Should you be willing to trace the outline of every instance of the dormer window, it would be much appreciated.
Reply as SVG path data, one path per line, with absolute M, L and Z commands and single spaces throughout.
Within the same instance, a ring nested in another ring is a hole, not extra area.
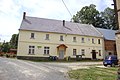
M 32 33 L 31 34 L 31 39 L 32 39 L 36 38 L 33 36 L 36 34 Z

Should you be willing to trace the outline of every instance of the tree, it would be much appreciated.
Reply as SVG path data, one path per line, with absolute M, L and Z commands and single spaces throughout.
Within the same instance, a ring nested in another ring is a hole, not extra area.
M 10 39 L 10 44 L 11 48 L 16 49 L 17 49 L 18 39 L 18 34 L 13 34 L 11 40 Z
M 73 18 L 72 18 L 74 22 L 86 24 L 91 24 L 95 27 L 103 28 L 108 29 L 118 29 L 116 25 L 115 19 L 115 15 L 113 14 L 115 14 L 114 9 L 109 8 L 109 7 L 104 10 L 103 12 L 98 12 L 100 11 L 96 10 L 96 6 L 93 4 L 89 5 L 91 6 L 87 6 L 83 7 L 79 12 L 78 11 L 76 15 L 73 15 Z
M 89 5 L 91 6 L 87 6 L 83 7 L 79 12 L 78 11 L 76 15 L 73 15 L 73 21 L 79 23 L 87 24 L 91 24 L 96 27 L 99 27 L 100 23 L 102 23 L 103 19 L 102 21 L 101 17 L 98 16 L 100 15 L 98 10 L 96 10 L 96 6 L 93 4 Z
M 112 8 L 107 7 L 104 11 L 100 13 L 101 17 L 104 21 L 103 26 L 104 24 L 104 28 L 109 29 L 118 29 L 116 25 L 115 16 L 115 14 L 114 9 L 110 9 Z
M 10 46 L 9 42 L 5 42 L 7 43 L 3 43 L 1 46 L 1 51 L 5 53 L 9 52 L 10 48 Z

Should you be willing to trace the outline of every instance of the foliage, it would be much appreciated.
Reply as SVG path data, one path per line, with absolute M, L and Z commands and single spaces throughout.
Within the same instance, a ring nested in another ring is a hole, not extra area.
M 112 9 L 108 7 L 104 10 L 105 11 L 100 13 L 101 16 L 104 21 L 103 26 L 104 24 L 104 28 L 109 29 L 117 29 L 115 20 L 115 16 L 114 13 L 115 15 L 114 9 Z
M 89 5 L 91 6 L 87 6 L 83 7 L 80 11 L 78 11 L 76 15 L 73 15 L 73 18 L 72 18 L 74 22 L 86 24 L 91 24 L 96 27 L 100 28 L 113 29 L 117 29 L 115 22 L 115 15 L 113 14 L 115 14 L 113 9 L 109 8 L 109 7 L 104 10 L 103 12 L 99 12 L 96 8 L 97 7 L 93 4 Z
M 110 67 L 112 68 L 98 68 L 92 67 L 89 69 L 85 69 L 73 70 L 68 73 L 70 77 L 71 78 L 75 80 L 116 80 L 117 78 L 117 72 L 118 68 L 114 67 L 115 68 Z
M 11 39 L 10 42 L 11 48 L 16 49 L 17 49 L 18 39 L 18 34 L 13 34 Z
M 1 51 L 5 53 L 9 52 L 10 48 L 10 46 L 9 42 L 5 42 L 7 43 L 3 43 L 1 47 Z

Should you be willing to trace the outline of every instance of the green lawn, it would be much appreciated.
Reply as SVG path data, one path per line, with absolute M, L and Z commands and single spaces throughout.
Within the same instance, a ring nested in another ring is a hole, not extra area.
M 114 67 L 104 68 L 100 68 L 92 67 L 89 69 L 85 69 L 73 70 L 68 72 L 70 78 L 74 80 L 117 80 L 117 72 L 118 68 Z

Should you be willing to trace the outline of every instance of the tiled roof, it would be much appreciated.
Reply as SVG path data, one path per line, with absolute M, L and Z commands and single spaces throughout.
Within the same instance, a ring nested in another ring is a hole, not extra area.
M 35 31 L 50 32 L 60 33 L 69 34 L 74 34 L 81 35 L 92 36 L 99 37 L 103 37 L 101 33 L 95 28 L 91 25 L 86 24 L 82 24 L 76 23 L 65 21 L 65 26 L 63 26 L 63 21 L 59 20 L 47 19 L 43 18 L 31 17 L 26 16 L 26 18 L 22 20 L 21 27 L 20 25 L 20 30 L 30 30 Z
M 107 29 L 97 28 L 103 35 L 106 40 L 115 40 L 115 35 L 116 31 L 114 30 Z

